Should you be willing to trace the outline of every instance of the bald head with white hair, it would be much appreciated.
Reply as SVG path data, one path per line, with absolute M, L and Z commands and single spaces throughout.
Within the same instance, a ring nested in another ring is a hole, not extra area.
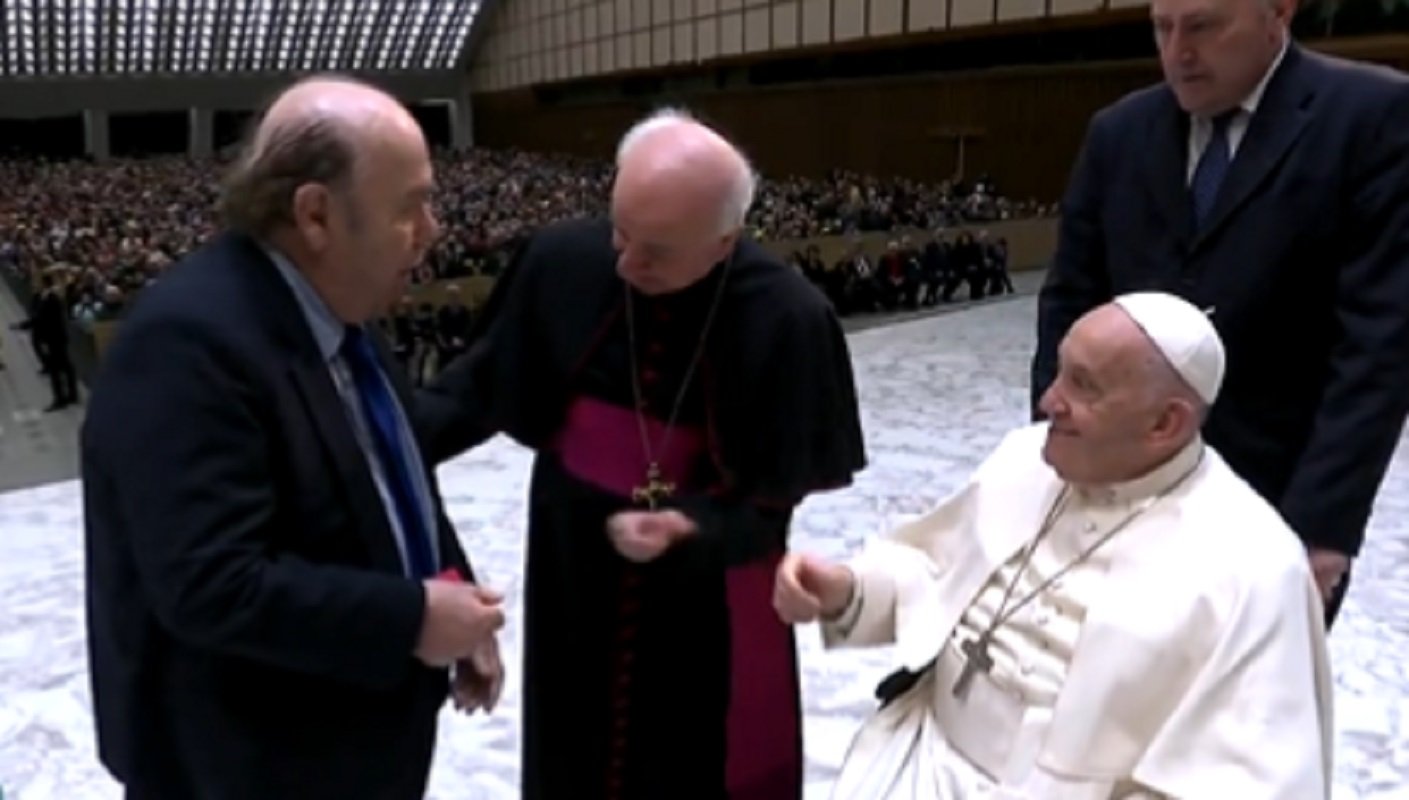
M 680 110 L 663 110 L 636 124 L 621 140 L 617 154 L 617 170 L 611 201 L 613 244 L 618 253 L 618 271 L 622 278 L 644 294 L 662 294 L 679 291 L 701 280 L 732 251 L 741 233 L 757 185 L 754 173 L 745 156 L 724 137 Z

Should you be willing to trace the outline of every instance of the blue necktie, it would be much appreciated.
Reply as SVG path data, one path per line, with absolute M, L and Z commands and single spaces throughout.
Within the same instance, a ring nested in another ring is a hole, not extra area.
M 1202 227 L 1213 207 L 1232 160 L 1228 130 L 1237 113 L 1236 109 L 1212 119 L 1212 134 L 1196 168 L 1190 187 L 1197 226 Z
M 412 577 L 427 578 L 435 574 L 435 559 L 430 544 L 429 529 L 417 497 L 395 401 L 371 342 L 360 327 L 348 327 L 341 352 L 349 366 L 369 424 L 370 432 L 390 490 L 404 539 Z

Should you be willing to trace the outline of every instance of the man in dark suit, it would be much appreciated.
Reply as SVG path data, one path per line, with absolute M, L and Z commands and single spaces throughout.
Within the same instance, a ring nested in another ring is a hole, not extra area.
M 434 339 L 437 349 L 437 370 L 443 370 L 446 366 L 466 351 L 473 323 L 471 311 L 464 303 L 460 288 L 454 283 L 447 287 L 445 304 L 437 310 L 434 328 Z
M 1148 288 L 1177 293 L 1207 309 L 1227 345 L 1228 383 L 1207 421 L 1206 436 L 1243 478 L 1272 503 L 1303 538 L 1332 620 L 1344 594 L 1351 560 L 1361 547 L 1368 517 L 1409 406 L 1409 81 L 1399 73 L 1311 54 L 1290 41 L 1288 26 L 1295 0 L 1154 0 L 1152 15 L 1166 82 L 1121 99 L 1094 117 L 1065 197 L 1058 250 L 1039 300 L 1038 343 L 1031 376 L 1034 403 L 1055 375 L 1059 340 L 1076 317 L 1118 294 Z
M 497 595 L 478 587 L 442 507 L 434 476 L 407 421 L 410 390 L 368 324 L 397 298 L 438 230 L 429 206 L 433 177 L 424 141 L 414 120 L 391 98 L 350 80 L 314 79 L 295 86 L 275 101 L 229 181 L 222 209 L 232 229 L 172 268 L 134 304 L 105 359 L 82 434 L 90 656 L 100 758 L 133 797 L 166 800 L 301 800 L 359 798 L 410 800 L 423 797 L 440 709 L 451 686 L 447 668 L 454 664 L 457 706 L 492 707 L 502 676 L 494 635 L 503 620 Z
M 61 410 L 79 402 L 76 372 L 69 351 L 69 315 L 63 293 L 52 274 L 42 276 L 40 291 L 32 298 L 29 318 L 13 326 L 17 330 L 29 331 L 43 370 L 50 378 L 52 397 L 51 403 L 45 410 L 49 412 Z

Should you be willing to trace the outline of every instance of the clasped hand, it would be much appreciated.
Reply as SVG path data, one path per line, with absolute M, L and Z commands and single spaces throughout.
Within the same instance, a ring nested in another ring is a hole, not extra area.
M 647 563 L 656 559 L 678 541 L 696 534 L 698 530 L 694 522 L 677 510 L 659 511 L 626 511 L 615 514 L 607 521 L 607 533 L 618 553 L 628 560 L 638 563 Z
M 1311 547 L 1308 551 L 1309 562 L 1318 588 L 1324 603 L 1328 604 L 1349 570 L 1351 560 L 1348 555 L 1330 549 Z
M 775 610 L 784 623 L 801 624 L 834 618 L 844 610 L 855 587 L 855 578 L 849 568 L 808 554 L 787 553 L 776 570 L 773 603 Z
M 415 655 L 429 666 L 442 668 L 455 665 L 453 692 L 456 708 L 469 713 L 481 708 L 492 711 L 502 691 L 503 668 L 495 635 L 505 622 L 501 594 L 473 584 L 437 579 L 423 581 L 426 607 Z

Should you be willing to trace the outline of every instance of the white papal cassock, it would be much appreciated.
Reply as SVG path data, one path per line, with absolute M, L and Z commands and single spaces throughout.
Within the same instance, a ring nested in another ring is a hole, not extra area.
M 1062 483 L 1041 458 L 1045 423 L 1011 433 L 964 487 L 922 518 L 875 541 L 850 565 L 859 579 L 852 603 L 837 622 L 822 625 L 827 647 L 897 644 L 898 666 L 924 676 L 866 722 L 851 746 L 833 795 L 838 800 L 1001 798 L 1068 800 L 1169 797 L 1184 800 L 1326 800 L 1331 782 L 1331 687 L 1320 601 L 1301 543 L 1271 507 L 1240 480 L 1214 451 L 1197 442 L 1144 478 L 1092 492 L 1070 492 L 1013 592 L 1009 608 L 1118 525 L 1127 522 L 1084 562 L 1064 574 L 995 631 L 990 673 L 977 673 L 962 700 L 952 690 L 965 661 L 959 646 L 988 627 L 1018 571 L 1020 557 L 1062 495 Z

